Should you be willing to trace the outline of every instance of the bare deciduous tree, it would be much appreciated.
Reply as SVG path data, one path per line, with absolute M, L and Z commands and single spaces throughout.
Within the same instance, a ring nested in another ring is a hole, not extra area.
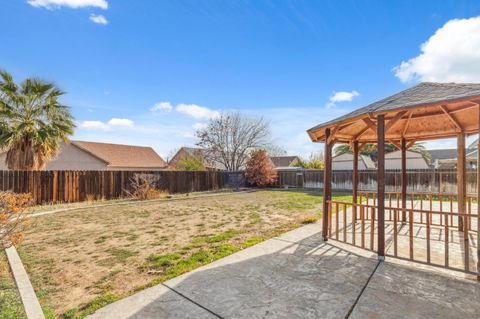
M 287 155 L 287 151 L 285 150 L 280 146 L 275 144 L 270 144 L 266 149 L 268 155 L 272 157 L 276 157 L 285 156 Z
M 238 113 L 225 113 L 216 118 L 211 119 L 207 127 L 196 132 L 199 142 L 196 144 L 205 150 L 205 156 L 208 161 L 218 164 L 229 171 L 236 171 L 244 168 L 250 152 L 255 149 L 265 148 L 269 145 L 270 131 L 269 125 L 263 118 L 253 119 L 245 117 Z

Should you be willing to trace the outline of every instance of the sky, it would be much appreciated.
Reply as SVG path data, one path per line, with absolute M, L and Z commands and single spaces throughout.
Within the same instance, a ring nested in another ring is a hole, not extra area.
M 67 93 L 61 101 L 70 107 L 77 125 L 72 139 L 151 146 L 166 159 L 180 146 L 195 146 L 195 131 L 222 112 L 239 112 L 249 117 L 262 117 L 271 124 L 272 141 L 291 154 L 305 156 L 323 150 L 323 144 L 311 143 L 306 132 L 309 128 L 424 81 L 451 82 L 480 82 L 480 1 L 371 1 L 207 0 L 146 0 L 138 1 L 116 0 L 0 0 L 0 27 L 3 31 L 0 43 L 0 68 L 12 73 L 17 82 L 32 76 L 53 82 Z M 455 147 L 455 140 L 439 140 L 426 143 L 429 148 Z

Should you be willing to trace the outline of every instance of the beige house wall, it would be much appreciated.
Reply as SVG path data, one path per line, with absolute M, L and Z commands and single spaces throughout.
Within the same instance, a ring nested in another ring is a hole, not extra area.
M 107 164 L 103 161 L 87 152 L 80 149 L 72 144 L 68 143 L 62 143 L 59 154 L 58 153 L 57 157 L 47 162 L 45 170 L 107 170 Z
M 419 153 L 415 152 L 407 151 L 405 156 L 407 157 L 406 162 L 407 169 L 428 169 L 429 166 L 423 156 Z M 401 151 L 395 151 L 385 155 L 385 169 L 401 169 Z
M 335 156 L 332 160 L 332 170 L 353 170 L 353 154 L 349 153 L 345 153 L 338 156 Z M 358 168 L 359 170 L 363 170 L 367 169 L 364 162 L 361 159 L 359 155 L 358 164 Z
M 103 161 L 88 153 L 79 149 L 71 144 L 66 144 L 62 143 L 60 147 L 60 151 L 57 157 L 47 162 L 44 170 L 53 171 L 68 171 L 83 170 L 102 171 L 107 169 L 107 165 Z M 2 153 L 0 156 L 0 170 L 8 170 L 5 160 L 7 153 Z
M 67 144 L 61 143 L 60 151 L 56 158 L 48 161 L 46 165 L 45 170 L 106 170 L 107 167 L 106 163 L 92 155 L 76 147 L 71 144 Z M 6 153 L 2 153 L 0 156 L 0 170 L 9 170 L 5 163 Z

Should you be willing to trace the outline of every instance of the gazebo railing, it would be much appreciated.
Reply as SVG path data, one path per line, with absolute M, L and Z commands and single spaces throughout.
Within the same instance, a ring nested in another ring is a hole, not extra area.
M 473 249 L 478 243 L 474 242 L 479 228 L 478 221 L 478 213 L 462 214 L 456 212 L 431 210 L 427 209 L 392 207 L 386 204 L 385 210 L 386 256 L 407 260 L 424 264 L 456 270 L 479 276 L 480 272 L 474 260 L 477 248 Z M 371 251 L 377 251 L 378 206 L 374 204 L 364 203 L 354 203 L 332 200 L 328 202 L 329 214 L 328 237 L 332 239 Z M 450 222 L 458 220 L 459 215 L 469 222 L 463 226 L 468 226 L 468 231 L 459 231 L 457 223 Z M 402 219 L 404 213 L 406 218 Z
M 437 211 L 441 213 L 454 213 L 458 212 L 457 203 L 457 194 L 435 193 L 413 193 L 411 192 L 406 194 L 406 204 L 407 208 L 415 208 L 421 211 Z M 466 221 L 469 230 L 472 230 L 472 214 L 475 213 L 474 207 L 477 200 L 476 195 L 467 194 L 466 199 Z M 385 205 L 392 208 L 398 208 L 402 207 L 402 200 L 400 192 L 385 192 Z M 358 191 L 358 202 L 368 204 L 377 205 L 377 192 L 367 191 Z M 430 225 L 443 226 L 445 223 L 445 216 L 440 215 L 437 221 L 430 220 Z M 451 227 L 458 226 L 458 218 L 455 219 L 453 214 L 448 214 L 450 228 Z M 418 214 L 419 219 L 415 221 L 415 223 L 426 224 L 425 218 L 426 214 Z M 391 212 L 390 210 L 386 219 L 392 219 Z

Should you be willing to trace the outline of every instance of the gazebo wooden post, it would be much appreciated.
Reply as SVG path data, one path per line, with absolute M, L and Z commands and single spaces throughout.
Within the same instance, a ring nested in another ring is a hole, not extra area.
M 378 151 L 377 164 L 377 197 L 378 227 L 377 225 L 378 236 L 377 240 L 378 244 L 378 259 L 382 261 L 385 259 L 385 221 L 384 223 L 385 215 L 385 115 L 377 115 L 377 147 Z
M 463 232 L 464 224 L 464 219 L 461 214 L 466 214 L 466 161 L 465 138 L 465 134 L 466 133 L 462 132 L 457 135 L 457 196 L 458 214 L 459 212 L 458 221 L 458 230 Z
M 479 106 L 478 116 L 479 130 L 479 135 L 477 141 L 477 275 L 477 281 L 480 281 L 480 103 Z
M 325 131 L 325 146 L 324 157 L 325 161 L 324 170 L 324 178 L 323 201 L 323 215 L 322 222 L 323 220 L 322 229 L 322 234 L 324 241 L 328 241 L 328 230 L 330 221 L 329 218 L 329 202 L 331 199 L 331 184 L 332 162 L 332 147 L 330 141 L 330 130 L 328 127 Z
M 353 144 L 353 166 L 352 187 L 352 202 L 355 204 L 357 203 L 358 188 L 359 178 L 358 169 L 359 149 L 359 145 L 358 141 L 354 141 Z M 352 210 L 353 215 L 354 213 L 354 221 L 356 221 L 357 217 L 357 206 L 353 205 Z
M 478 106 L 478 130 L 477 151 L 477 281 L 480 281 L 480 103 Z
M 406 139 L 402 137 L 401 142 L 401 187 L 402 211 L 402 222 L 405 223 L 406 221 L 406 209 L 405 211 L 407 204 L 407 173 L 406 168 L 407 170 L 406 163 Z

